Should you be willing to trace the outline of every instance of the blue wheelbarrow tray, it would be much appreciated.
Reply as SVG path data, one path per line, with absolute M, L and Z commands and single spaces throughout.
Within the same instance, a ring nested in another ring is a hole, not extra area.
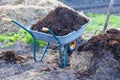
M 87 24 L 83 25 L 82 27 L 76 31 L 74 31 L 64 36 L 55 36 L 58 38 L 62 45 L 67 44 L 73 41 L 81 36 L 84 31 L 84 29 L 85 29 Z M 46 41 L 44 42 L 48 42 L 57 43 L 58 42 L 54 37 L 53 35 L 46 33 L 35 31 L 34 31 L 29 28 L 28 30 L 33 34 L 36 39 Z
M 14 20 L 12 20 L 10 21 L 16 24 L 21 28 L 28 32 L 33 38 L 34 42 L 34 46 L 33 50 L 34 54 L 34 61 L 36 62 L 37 61 L 36 57 L 36 40 L 41 40 L 47 42 L 47 45 L 46 45 L 42 54 L 39 60 L 38 61 L 42 61 L 42 60 L 44 57 L 49 45 L 49 43 L 56 43 L 60 46 L 57 47 L 59 47 L 59 51 L 60 63 L 60 67 L 62 67 L 62 68 L 66 66 L 67 58 L 68 54 L 68 50 L 69 44 L 70 43 L 80 37 L 84 31 L 88 23 L 85 24 L 81 26 L 81 28 L 68 34 L 64 36 L 57 36 L 52 32 L 53 31 L 49 29 L 48 31 L 50 34 L 47 33 L 34 31 L 29 28 L 26 27 L 20 23 Z M 62 45 L 65 45 L 65 50 L 64 59 L 64 63 L 63 60 L 62 49 Z

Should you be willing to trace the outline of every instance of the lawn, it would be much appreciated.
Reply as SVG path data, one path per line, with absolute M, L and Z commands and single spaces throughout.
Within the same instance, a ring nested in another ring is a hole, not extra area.
M 93 14 L 89 13 L 87 16 L 90 18 L 90 22 L 87 27 L 85 31 L 86 32 L 88 32 L 96 30 L 103 30 L 103 28 L 106 18 L 106 14 Z M 109 19 L 109 21 L 107 29 L 114 28 L 120 28 L 120 16 L 111 15 Z

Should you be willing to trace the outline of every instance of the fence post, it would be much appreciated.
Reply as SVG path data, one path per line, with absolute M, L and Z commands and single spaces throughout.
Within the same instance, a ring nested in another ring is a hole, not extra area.
M 106 20 L 104 25 L 103 32 L 104 33 L 107 28 L 110 15 L 113 7 L 114 1 L 115 0 L 111 0 L 109 6 L 109 7 L 107 11 Z

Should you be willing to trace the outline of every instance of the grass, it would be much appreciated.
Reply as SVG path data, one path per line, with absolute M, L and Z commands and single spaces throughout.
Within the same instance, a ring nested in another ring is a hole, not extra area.
M 32 37 L 30 37 L 32 36 L 23 30 L 21 29 L 17 32 L 13 32 L 2 34 L 0 36 L 0 41 L 1 43 L 5 43 L 7 44 L 1 47 L 5 48 L 11 46 L 12 46 L 15 41 L 20 40 L 27 43 L 32 43 L 33 41 Z M 106 19 L 106 14 L 93 14 L 89 13 L 87 16 L 89 17 L 91 21 L 90 22 L 87 27 L 85 31 L 85 33 L 98 30 L 102 31 L 103 29 L 104 24 Z M 108 29 L 111 28 L 119 28 L 120 26 L 120 16 L 111 15 L 109 21 Z M 45 42 L 38 40 L 37 41 L 38 46 L 43 47 L 45 44 Z
M 29 34 L 25 31 L 21 29 L 17 32 L 19 33 L 15 32 L 13 32 L 5 33 L 1 35 L 0 36 L 0 41 L 1 43 L 5 43 L 6 44 L 0 47 L 4 48 L 8 48 L 7 47 L 13 46 L 13 43 L 19 40 L 30 44 L 33 43 L 33 40 L 30 34 Z M 37 40 L 36 42 L 39 47 L 44 47 L 45 44 L 47 44 L 43 41 Z
M 22 41 L 29 43 L 33 43 L 33 40 L 30 34 L 25 31 L 21 29 L 20 31 L 19 31 L 22 37 Z M 46 43 L 45 42 L 40 40 L 36 40 L 37 45 L 40 47 L 44 47 L 44 46 Z
M 85 31 L 86 32 L 90 32 L 92 30 L 93 31 L 94 30 L 98 30 L 102 31 L 103 29 L 104 24 L 106 19 L 106 14 L 93 14 L 89 13 L 87 16 L 90 18 L 90 22 L 87 27 Z M 111 15 L 109 19 L 109 20 L 108 28 L 106 29 L 115 28 L 119 28 L 120 26 L 120 16 Z

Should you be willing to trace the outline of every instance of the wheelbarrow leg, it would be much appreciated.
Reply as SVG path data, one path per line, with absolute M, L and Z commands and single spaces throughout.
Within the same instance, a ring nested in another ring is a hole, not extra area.
M 21 28 L 23 29 L 31 35 L 33 39 L 33 48 L 34 56 L 33 54 L 34 58 L 34 61 L 37 62 L 36 55 L 36 39 L 32 33 L 32 32 L 28 30 L 25 26 L 14 20 L 11 21 L 16 24 Z
M 34 43 L 34 47 L 33 49 L 34 55 L 34 61 L 37 62 L 36 55 L 36 40 L 33 36 Z M 43 61 L 42 60 L 44 57 L 49 45 L 49 43 L 46 44 L 48 45 L 46 45 L 42 54 L 39 61 Z
M 59 45 L 59 53 L 60 63 L 60 67 L 64 68 L 63 67 L 63 63 L 62 52 L 62 45 L 59 39 L 60 38 L 57 38 L 53 31 L 49 29 L 48 30 L 48 31 L 56 40 Z
M 59 44 L 59 53 L 60 63 L 60 67 L 63 68 L 63 64 L 62 51 L 62 46 L 63 45 Z
M 37 63 L 36 54 L 36 40 L 33 36 L 33 49 L 34 55 L 33 55 L 35 63 L 36 61 Z
M 68 43 L 66 46 L 65 44 L 65 49 L 64 60 L 64 66 L 65 68 L 67 64 L 67 60 L 68 52 L 68 45 L 69 47 Z
M 49 43 L 46 44 L 48 45 L 46 45 L 42 54 L 40 58 L 40 60 L 41 62 L 44 57 L 49 46 Z

